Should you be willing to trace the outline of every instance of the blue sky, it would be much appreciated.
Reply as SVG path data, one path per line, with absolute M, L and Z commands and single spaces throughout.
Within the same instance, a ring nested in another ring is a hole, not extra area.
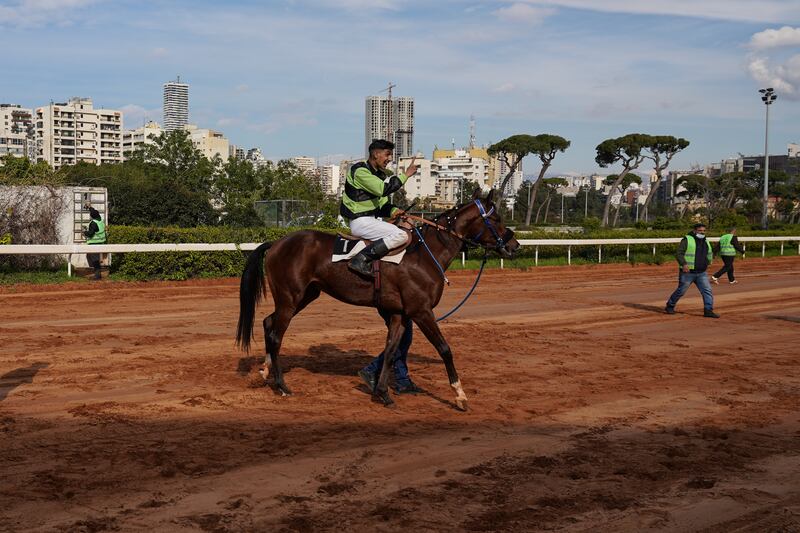
M 555 160 L 554 172 L 587 173 L 599 170 L 594 162 L 594 147 L 603 139 L 633 132 L 679 135 L 692 141 L 690 147 L 676 158 L 673 169 L 709 163 L 726 157 L 763 152 L 764 109 L 756 89 L 771 84 L 780 95 L 770 114 L 770 152 L 785 153 L 787 142 L 800 142 L 800 3 L 796 0 L 581 0 L 528 1 L 304 0 L 261 2 L 252 1 L 2 0 L 0 4 L 0 44 L 5 52 L 0 101 L 34 107 L 73 96 L 91 96 L 98 105 L 124 109 L 126 127 L 139 126 L 146 117 L 161 121 L 162 84 L 178 75 L 190 84 L 190 121 L 223 131 L 237 146 L 259 146 L 269 158 L 305 155 L 334 160 L 360 154 L 363 146 L 364 99 L 394 81 L 396 95 L 413 96 L 416 102 L 415 148 L 429 156 L 434 145 L 466 144 L 470 113 L 476 116 L 478 143 L 489 143 L 515 133 L 554 133 L 572 140 L 572 148 Z M 536 160 L 525 160 L 525 173 L 537 172 Z

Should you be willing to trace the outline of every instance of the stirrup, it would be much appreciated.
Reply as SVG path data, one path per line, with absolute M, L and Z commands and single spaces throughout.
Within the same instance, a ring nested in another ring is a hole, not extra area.
M 360 274 L 368 277 L 372 277 L 372 260 L 371 260 L 361 253 L 359 253 L 348 262 L 348 268 L 353 271 Z

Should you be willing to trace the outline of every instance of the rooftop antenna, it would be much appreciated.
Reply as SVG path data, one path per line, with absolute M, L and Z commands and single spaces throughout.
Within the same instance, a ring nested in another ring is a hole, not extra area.
M 453 137 L 451 140 L 451 143 L 453 151 L 455 151 L 455 140 Z
M 476 125 L 474 113 L 470 115 L 469 130 L 469 148 L 471 149 L 475 148 L 476 144 L 476 137 L 475 133 Z

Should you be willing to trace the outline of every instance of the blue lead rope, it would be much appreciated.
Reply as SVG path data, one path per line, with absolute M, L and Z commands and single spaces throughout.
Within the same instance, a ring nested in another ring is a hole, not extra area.
M 421 242 L 433 261 L 439 271 L 445 282 L 449 285 L 449 281 L 447 277 L 443 268 L 433 254 L 423 237 L 417 226 L 413 226 L 416 233 Z
M 485 254 L 482 261 L 479 272 L 473 285 L 460 303 L 444 315 L 436 319 L 437 323 L 449 317 L 461 308 L 473 293 L 480 279 L 488 258 L 488 254 Z M 420 241 L 428 253 L 442 276 L 444 281 L 449 285 L 449 281 L 442 266 L 435 257 L 427 244 L 417 226 L 413 226 L 416 233 Z

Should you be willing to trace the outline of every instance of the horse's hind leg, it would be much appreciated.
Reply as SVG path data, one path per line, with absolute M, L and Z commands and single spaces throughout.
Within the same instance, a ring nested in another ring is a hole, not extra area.
M 320 295 L 320 289 L 310 285 L 299 303 L 295 306 L 280 304 L 276 301 L 276 310 L 263 321 L 266 350 L 270 358 L 270 373 L 274 379 L 276 389 L 283 395 L 292 395 L 291 391 L 285 383 L 282 369 L 279 362 L 279 355 L 283 337 L 292 318 Z

